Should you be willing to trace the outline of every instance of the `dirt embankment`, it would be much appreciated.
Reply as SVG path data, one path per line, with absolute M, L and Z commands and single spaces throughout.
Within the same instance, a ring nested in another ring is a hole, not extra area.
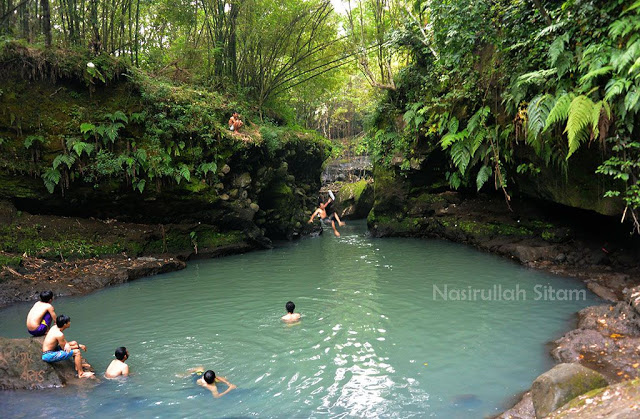
M 220 232 L 213 226 L 199 223 L 185 224 L 150 225 L 104 220 L 44 215 L 32 215 L 18 211 L 5 201 L 0 201 L 0 285 L 0 307 L 17 302 L 36 300 L 42 290 L 51 290 L 58 296 L 85 294 L 108 286 L 120 284 L 142 277 L 183 269 L 186 259 L 212 257 L 245 252 L 260 247 L 246 232 L 235 230 Z
M 52 290 L 56 296 L 81 295 L 109 286 L 120 284 L 142 277 L 179 270 L 186 267 L 185 262 L 173 257 L 160 258 L 150 257 L 129 258 L 125 256 L 110 256 L 110 257 L 83 259 L 72 261 L 60 262 L 48 261 L 43 259 L 26 257 L 22 261 L 21 266 L 16 268 L 4 267 L 0 273 L 0 307 L 19 302 L 37 300 L 40 292 L 46 290 Z

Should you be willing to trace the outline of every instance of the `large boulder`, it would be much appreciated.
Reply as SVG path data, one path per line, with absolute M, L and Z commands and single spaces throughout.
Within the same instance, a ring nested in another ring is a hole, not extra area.
M 374 200 L 373 187 L 371 181 L 361 180 L 357 182 L 344 184 L 337 193 L 337 207 L 341 209 L 340 213 L 340 217 L 346 219 L 359 219 L 366 218 L 373 206 L 373 198 Z
M 533 383 L 531 393 L 534 407 L 537 418 L 542 418 L 576 397 L 595 389 L 607 386 L 607 381 L 601 374 L 578 364 L 565 363 L 557 365 L 552 369 L 539 376 Z
M 75 368 L 72 360 L 62 361 L 51 364 L 41 360 L 42 350 L 42 338 L 11 339 L 0 337 L 0 390 L 39 389 L 61 387 L 71 382 L 77 381 Z
M 634 419 L 639 417 L 640 395 L 640 380 L 637 379 L 620 383 L 587 393 L 572 400 L 561 408 L 552 413 L 548 418 L 561 418 L 592 419 L 601 418 Z

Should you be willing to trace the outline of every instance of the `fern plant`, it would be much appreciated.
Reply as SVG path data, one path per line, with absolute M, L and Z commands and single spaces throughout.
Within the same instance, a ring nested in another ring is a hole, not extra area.
M 483 106 L 474 113 L 463 130 L 459 131 L 459 122 L 457 118 L 450 117 L 447 124 L 448 132 L 440 139 L 439 143 L 443 150 L 449 150 L 449 155 L 455 172 L 450 172 L 447 178 L 452 188 L 456 189 L 471 182 L 471 173 L 473 169 L 479 166 L 475 175 L 475 185 L 478 192 L 494 173 L 496 180 L 496 188 L 500 187 L 504 190 L 507 197 L 505 179 L 502 174 L 503 168 L 498 147 L 499 135 L 499 126 L 487 127 L 487 120 L 490 114 L 489 106 Z

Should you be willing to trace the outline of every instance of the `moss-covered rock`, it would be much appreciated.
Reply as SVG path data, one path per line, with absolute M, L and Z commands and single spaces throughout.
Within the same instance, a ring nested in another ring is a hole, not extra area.
M 604 387 L 608 385 L 607 380 L 600 374 L 590 369 L 578 364 L 573 364 L 565 363 L 557 365 L 552 369 L 539 376 L 533 383 L 531 390 L 532 398 L 537 418 L 542 418 L 574 398 L 593 390 Z
M 540 161 L 540 172 L 536 174 L 526 173 L 516 174 L 516 188 L 523 194 L 536 199 L 541 199 L 571 207 L 595 211 L 605 215 L 617 215 L 622 213 L 624 206 L 620 199 L 604 197 L 604 192 L 613 186 L 609 180 L 595 173 L 596 169 L 602 162 L 602 156 L 596 147 L 581 147 L 571 158 L 566 174 L 561 173 L 555 165 L 547 166 Z M 525 151 L 521 150 L 517 152 L 526 160 L 538 161 L 537 157 L 533 155 L 532 151 L 528 149 Z
M 366 218 L 373 206 L 374 190 L 372 182 L 363 179 L 358 182 L 343 184 L 336 195 L 337 200 L 336 205 L 340 210 L 340 217 L 346 219 L 357 219 Z
M 634 419 L 638 417 L 638 411 L 640 404 L 640 379 L 636 379 L 593 390 L 573 399 L 559 409 L 547 416 L 554 419 L 559 418 L 567 419 L 571 418 L 580 419 L 612 418 L 627 419 Z

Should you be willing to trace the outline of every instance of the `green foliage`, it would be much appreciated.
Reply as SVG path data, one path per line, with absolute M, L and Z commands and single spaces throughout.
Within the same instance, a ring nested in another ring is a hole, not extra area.
M 22 257 L 20 256 L 7 255 L 0 253 L 0 268 L 1 268 L 5 266 L 14 267 L 14 268 L 19 266 L 22 262 Z
M 630 145 L 640 122 L 640 10 L 639 3 L 588 0 L 580 2 L 461 2 L 429 2 L 421 0 L 413 3 L 411 23 L 406 25 L 399 47 L 406 49 L 411 61 L 396 80 L 397 91 L 389 94 L 378 106 L 366 141 L 371 152 L 382 164 L 402 161 L 401 170 L 412 159 L 424 161 L 427 154 L 444 152 L 450 159 L 450 166 L 433 172 L 445 175 L 452 188 L 475 186 L 478 190 L 493 175 L 498 186 L 505 188 L 511 173 L 535 175 L 545 166 L 566 178 L 571 159 L 579 149 L 587 144 L 599 146 L 606 162 L 600 173 L 610 175 L 623 189 L 613 190 L 606 196 L 626 197 L 629 209 L 637 203 L 630 198 L 636 189 L 632 166 L 639 151 Z M 400 128 L 397 121 L 401 115 L 404 125 Z M 535 154 L 520 149 L 530 147 Z
M 62 164 L 66 165 L 69 170 L 73 165 L 75 163 L 76 159 L 75 157 L 71 155 L 62 154 L 57 156 L 56 156 L 54 160 L 53 161 L 53 169 L 55 170 L 59 168 Z
M 45 186 L 49 192 L 49 193 L 53 193 L 56 185 L 58 185 L 62 177 L 61 172 L 56 168 L 48 168 L 43 172 L 42 176 Z
M 530 143 L 542 133 L 547 126 L 547 121 L 552 110 L 555 108 L 556 102 L 555 98 L 549 94 L 541 94 L 532 99 L 527 109 L 528 121 L 528 130 L 527 141 Z
M 89 62 L 88 64 L 87 62 L 87 74 L 89 75 L 89 79 L 88 80 L 90 83 L 94 83 L 94 79 L 98 79 L 103 83 L 107 82 L 105 77 L 95 65 L 93 62 Z
M 482 166 L 477 175 L 476 182 L 477 190 L 479 191 L 489 178 L 491 176 L 492 172 L 491 168 L 487 166 Z
M 37 144 L 41 144 L 45 143 L 45 138 L 41 135 L 28 135 L 24 141 L 24 147 L 27 149 L 33 148 L 32 147 Z
M 640 234 L 640 224 L 636 211 L 640 206 L 640 142 L 625 139 L 617 141 L 613 148 L 615 155 L 609 158 L 600 165 L 595 172 L 612 178 L 622 185 L 622 188 L 610 190 L 605 193 L 605 197 L 621 197 L 626 206 L 625 215 L 629 212 L 633 221 L 633 231 Z
M 279 130 L 275 127 L 266 125 L 260 128 L 260 134 L 262 138 L 263 143 L 265 146 L 269 155 L 273 157 L 276 153 L 281 147 L 281 142 L 279 136 Z
M 588 138 L 588 131 L 593 125 L 597 126 L 597 119 L 595 124 L 592 121 L 593 112 L 595 105 L 592 100 L 585 96 L 579 95 L 572 100 L 568 112 L 567 125 L 565 131 L 568 134 L 569 148 L 567 159 L 578 149 L 581 143 L 585 142 Z M 599 108 L 598 106 L 597 118 L 600 116 Z
M 549 112 L 544 126 L 543 131 L 545 131 L 555 124 L 559 122 L 563 122 L 568 118 L 570 107 L 575 95 L 571 93 L 566 93 L 562 92 L 557 98 L 553 106 Z

